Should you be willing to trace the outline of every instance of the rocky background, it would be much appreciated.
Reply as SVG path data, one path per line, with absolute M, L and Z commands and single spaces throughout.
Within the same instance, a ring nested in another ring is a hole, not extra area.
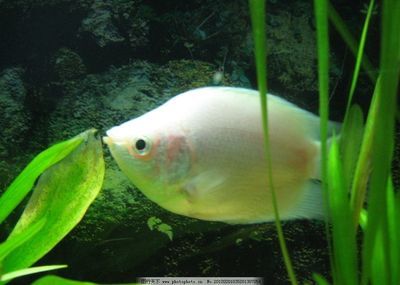
M 195 87 L 217 85 L 255 87 L 255 73 L 247 1 L 175 0 L 46 0 L 0 0 L 0 189 L 4 189 L 33 156 L 53 143 L 69 138 L 91 127 L 98 128 L 100 132 L 152 109 L 179 93 Z M 136 276 L 263 276 L 271 284 L 285 284 L 287 279 L 273 224 L 236 226 L 201 221 L 178 216 L 165 211 L 149 201 L 125 179 L 105 148 L 107 168 L 103 190 L 76 229 L 39 263 L 44 264 L 68 264 L 69 268 L 57 274 L 71 278 L 109 283 L 133 281 Z M 312 1 L 268 0 L 267 32 L 268 40 L 268 78 L 270 91 L 288 99 L 306 109 L 316 112 L 318 107 L 315 38 L 315 28 Z M 323 223 L 312 221 L 285 222 L 284 228 L 295 269 L 301 281 L 311 281 L 313 271 L 329 276 L 329 261 Z M 354 58 L 336 33 L 332 31 L 333 44 L 331 52 L 331 113 L 333 119 L 341 120 Z M 358 34 L 362 25 L 364 7 L 361 0 L 349 6 L 348 1 L 338 1 L 333 3 L 348 23 L 354 34 Z M 366 108 L 371 88 L 367 78 L 361 77 L 359 103 Z M 0 237 L 4 238 L 18 215 L 17 211 L 9 223 L 2 226 Z M 376 37 L 378 20 L 375 16 L 370 33 Z M 366 50 L 376 55 L 376 47 L 371 43 Z

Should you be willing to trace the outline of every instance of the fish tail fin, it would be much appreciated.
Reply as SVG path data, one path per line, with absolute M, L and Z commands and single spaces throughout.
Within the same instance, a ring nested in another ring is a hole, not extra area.
M 339 136 L 342 127 L 342 123 L 337 122 L 333 121 L 329 121 L 328 124 L 328 137 L 332 137 L 334 135 Z
M 332 143 L 333 135 L 335 135 L 336 139 L 340 141 L 341 136 L 340 133 L 342 124 L 337 122 L 332 121 L 328 121 L 328 129 L 327 136 L 328 134 L 327 145 L 327 151 L 329 152 Z M 320 140 L 314 141 L 317 144 L 318 148 L 317 156 L 315 160 L 315 169 L 311 179 L 313 179 L 321 181 L 322 179 L 322 163 L 321 148 L 321 144 Z M 319 133 L 319 124 L 318 127 L 318 138 L 320 139 Z
M 314 114 L 308 113 L 309 123 L 309 127 L 310 135 L 314 140 L 321 141 L 320 128 L 320 118 Z M 334 121 L 328 121 L 327 130 L 327 134 L 328 138 L 333 136 L 333 133 L 337 135 L 341 133 L 342 125 L 342 123 Z
M 316 180 L 310 180 L 307 184 L 302 197 L 299 202 L 294 209 L 290 212 L 288 216 L 283 218 L 292 219 L 309 219 L 324 220 L 326 216 L 324 205 L 323 195 L 321 182 Z
M 321 144 L 320 140 L 315 141 L 318 147 L 317 156 L 315 159 L 315 168 L 314 172 L 307 185 L 302 199 L 297 206 L 293 212 L 293 218 L 303 218 L 324 220 L 326 213 L 324 206 L 323 192 L 322 185 L 322 167 Z M 340 141 L 340 135 L 341 123 L 329 121 L 328 124 L 328 130 L 327 151 L 329 152 L 333 139 L 334 134 Z M 315 124 L 315 130 L 319 138 L 319 124 Z

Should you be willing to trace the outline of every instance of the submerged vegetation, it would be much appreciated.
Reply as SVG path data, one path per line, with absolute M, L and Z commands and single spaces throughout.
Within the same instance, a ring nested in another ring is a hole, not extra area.
M 62 142 L 53 146 L 39 154 L 20 174 L 0 198 L 0 216 L 2 222 L 30 191 L 38 176 L 40 176 L 32 195 L 16 225 L 4 243 L 0 244 L 0 261 L 1 267 L 0 284 L 19 276 L 66 267 L 67 266 L 47 266 L 28 268 L 35 263 L 48 252 L 67 234 L 79 223 L 87 209 L 99 192 L 103 183 L 104 169 L 101 141 L 94 136 L 96 130 L 89 130 L 67 141 Z
M 320 104 L 322 159 L 322 181 L 327 215 L 326 230 L 331 252 L 331 276 L 333 284 L 398 284 L 400 280 L 400 193 L 394 189 L 391 172 L 395 139 L 395 126 L 400 64 L 400 34 L 398 30 L 400 23 L 400 2 L 389 0 L 383 1 L 382 10 L 380 59 L 375 88 L 363 133 L 362 131 L 362 114 L 357 106 L 351 106 L 361 64 L 366 57 L 363 52 L 370 18 L 375 4 L 373 0 L 369 4 L 363 31 L 358 49 L 352 82 L 341 136 L 334 136 L 328 148 L 327 131 L 328 127 L 329 77 L 329 51 L 328 14 L 334 15 L 331 19 L 338 29 L 346 30 L 336 13 L 326 0 L 314 0 L 317 31 L 318 48 L 319 100 Z M 255 41 L 258 80 L 261 102 L 265 103 L 266 79 L 264 17 L 265 4 L 263 0 L 250 0 Z M 292 284 L 298 284 L 292 267 L 279 222 L 278 207 L 274 201 L 277 228 L 286 267 Z M 314 275 L 315 281 L 320 285 L 329 283 L 326 278 L 320 275 Z M 266 121 L 266 111 L 264 107 L 264 131 L 266 139 L 266 147 L 268 150 L 268 131 Z M 362 228 L 362 240 L 360 246 L 356 243 L 359 223 Z M 375 80 L 369 63 L 365 67 L 371 79 Z M 349 43 L 354 41 L 347 38 L 343 39 Z
M 326 228 L 331 268 L 330 277 L 317 271 L 313 278 L 319 284 L 400 284 L 400 196 L 392 181 L 391 166 L 394 151 L 395 117 L 399 120 L 400 111 L 396 102 L 400 63 L 400 1 L 384 0 L 381 8 L 382 26 L 380 66 L 376 71 L 364 51 L 368 44 L 367 36 L 370 22 L 376 4 L 371 0 L 366 11 L 364 28 L 358 45 L 332 5 L 327 0 L 315 0 L 315 22 L 318 44 L 319 108 L 320 106 L 323 179 L 327 217 Z M 4 242 L 0 244 L 0 285 L 22 275 L 62 268 L 66 265 L 31 266 L 53 248 L 79 222 L 102 186 L 104 165 L 101 143 L 91 130 L 69 140 L 53 146 L 35 157 L 0 197 L 0 222 L 2 224 L 33 187 L 33 193 L 15 228 Z M 212 84 L 211 78 L 216 69 L 214 65 L 192 60 L 173 60 L 159 67 L 138 60 L 127 67 L 113 68 L 110 73 L 115 73 L 115 77 L 90 75 L 83 79 L 88 70 L 79 54 L 63 47 L 54 56 L 53 61 L 57 84 L 66 94 L 63 102 L 58 103 L 47 132 L 59 140 L 80 131 L 82 126 L 94 122 L 104 126 L 123 119 L 123 112 L 142 111 L 153 107 L 166 98 L 154 97 L 154 93 L 165 93 L 170 96 L 190 88 Z M 225 71 L 222 84 L 249 85 L 249 81 L 239 63 L 246 62 L 250 44 L 247 38 L 233 21 L 234 17 L 229 11 L 217 18 L 214 11 L 207 15 L 195 14 L 201 21 L 201 26 L 189 15 L 179 11 L 177 17 L 165 16 L 165 21 L 176 24 L 176 18 L 182 17 L 195 32 L 177 31 L 161 50 L 161 54 L 173 54 L 174 44 L 189 53 L 191 58 L 200 53 L 201 59 L 208 60 L 207 47 L 218 55 L 219 71 Z M 122 34 L 126 37 L 130 47 L 137 49 L 148 42 L 149 24 L 154 16 L 146 9 L 133 9 L 128 1 L 113 1 L 115 8 L 105 5 L 93 5 L 81 31 L 83 37 L 91 35 L 98 44 L 113 48 L 122 41 Z M 330 62 L 328 20 L 339 33 L 356 58 L 341 133 L 329 140 L 327 134 L 329 111 Z M 170 254 L 175 257 L 177 252 L 187 250 L 189 254 L 177 256 L 182 262 L 165 259 L 176 267 L 185 262 L 190 254 L 203 258 L 202 274 L 215 274 L 215 263 L 206 255 L 232 244 L 242 246 L 244 238 L 264 242 L 268 237 L 259 237 L 265 232 L 254 226 L 229 233 L 208 246 L 202 247 L 204 255 L 194 248 L 191 240 Z M 265 0 L 249 0 L 252 19 L 258 82 L 262 102 L 266 103 L 266 61 L 266 26 L 279 26 L 279 20 L 265 17 Z M 151 233 L 160 234 L 153 243 L 146 240 L 147 235 L 143 233 L 142 243 L 148 242 L 153 249 L 147 257 L 169 242 L 181 238 L 170 225 L 172 219 L 159 218 L 153 213 L 142 221 Z M 122 191 L 108 193 L 98 199 L 104 201 L 114 195 L 121 204 L 114 210 L 115 204 L 105 203 L 97 207 L 97 211 L 113 208 L 115 215 L 107 217 L 109 224 L 124 219 L 132 220 L 131 216 L 122 213 L 129 207 L 145 207 Z M 364 71 L 375 88 L 368 114 L 363 114 L 360 108 L 352 103 L 353 93 L 359 87 L 359 71 Z M 276 225 L 283 257 L 291 284 L 299 284 L 295 258 L 285 244 L 284 233 L 279 218 L 279 208 L 275 201 Z M 216 48 L 215 42 L 226 25 L 240 49 L 232 51 L 228 47 Z M 93 224 L 81 226 L 88 241 L 99 240 L 99 244 L 111 243 L 117 240 L 91 239 L 89 234 L 112 231 L 94 220 Z M 131 244 L 138 240 L 131 238 L 118 239 L 121 248 L 112 252 L 112 257 L 128 250 L 139 253 L 142 244 Z M 93 283 L 71 281 L 54 276 L 46 276 L 33 284 L 89 284 Z M 287 78 L 312 72 L 304 63 L 296 63 L 304 69 L 285 73 L 278 80 L 287 83 Z M 198 237 L 205 228 L 188 229 L 188 223 L 179 221 L 180 228 L 188 230 L 201 246 L 205 242 Z M 125 269 L 130 256 L 125 255 L 114 262 L 115 272 Z M 124 10 L 128 6 L 128 17 L 133 17 L 141 10 L 141 17 L 125 21 L 131 29 L 124 31 Z M 119 187 L 124 190 L 128 187 L 110 179 L 103 187 Z M 64 118 L 66 108 L 72 109 L 73 116 L 81 125 Z M 96 15 L 102 14 L 102 30 L 95 30 Z M 107 115 L 98 112 L 97 105 L 112 106 Z M 266 108 L 263 109 L 265 134 L 268 134 Z M 239 4 L 229 4 L 242 14 L 246 14 Z M 93 258 L 97 269 L 107 264 Z M 24 119 L 15 126 L 19 128 L 32 120 Z M 233 52 L 233 60 L 228 64 L 225 57 Z M 131 264 L 140 263 L 142 257 L 138 256 Z M 24 71 L 19 69 L 10 74 L 18 75 Z M 220 10 L 221 4 L 210 4 Z M 220 29 L 212 30 L 213 22 Z M 175 25 L 165 29 L 175 31 Z M 114 177 L 111 167 L 108 176 Z M 88 90 L 96 92 L 93 98 Z M 17 137 L 17 142 L 23 142 L 23 138 Z M 307 63 L 314 61 L 309 56 Z M 232 76 L 227 76 L 230 67 Z M 363 127 L 363 116 L 367 121 Z M 93 249 L 102 248 L 96 244 Z M 275 62 L 273 67 L 282 65 Z

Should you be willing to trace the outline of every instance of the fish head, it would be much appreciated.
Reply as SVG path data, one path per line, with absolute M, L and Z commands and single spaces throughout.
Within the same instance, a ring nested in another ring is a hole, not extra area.
M 108 146 L 112 155 L 122 171 L 139 190 L 151 200 L 167 210 L 180 214 L 185 215 L 188 208 L 188 202 L 184 191 L 180 189 L 190 171 L 193 157 L 186 137 L 175 123 L 172 123 L 167 119 L 155 116 L 151 112 L 142 116 L 112 128 L 106 132 L 107 136 L 102 139 Z
M 112 155 L 120 167 L 125 173 L 129 174 L 129 178 L 139 184 L 143 184 L 141 180 L 145 177 L 155 175 L 157 174 L 157 168 L 154 164 L 154 157 L 156 153 L 157 145 L 159 138 L 157 134 L 139 127 L 138 121 L 133 120 L 118 126 L 114 127 L 107 131 L 107 136 L 102 139 L 108 146 Z

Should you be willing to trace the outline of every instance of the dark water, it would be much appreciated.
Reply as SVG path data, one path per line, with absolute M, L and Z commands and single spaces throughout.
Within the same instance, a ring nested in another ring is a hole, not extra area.
M 34 155 L 55 142 L 69 138 L 93 126 L 102 132 L 109 128 L 152 109 L 179 93 L 198 86 L 219 85 L 255 87 L 255 73 L 247 1 L 133 1 L 82 0 L 78 1 L 55 0 L 39 1 L 0 1 L 0 189 L 4 189 Z M 107 168 L 106 179 L 102 191 L 80 224 L 38 264 L 68 264 L 70 268 L 56 273 L 61 276 L 84 280 L 108 283 L 133 281 L 138 276 L 264 276 L 268 284 L 285 284 L 287 279 L 273 224 L 234 226 L 185 218 L 167 212 L 149 201 L 125 179 L 105 148 Z M 268 70 L 269 90 L 315 113 L 318 109 L 314 14 L 311 1 L 271 1 L 267 2 Z M 323 223 L 311 221 L 294 221 L 285 223 L 284 228 L 295 269 L 302 281 L 311 280 L 311 273 L 316 272 L 329 276 L 329 261 Z M 341 121 L 353 65 L 353 57 L 337 33 L 332 28 L 331 65 L 331 119 Z M 362 1 L 356 1 L 351 6 L 345 1 L 334 1 L 335 6 L 355 35 L 360 32 L 364 15 Z M 372 86 L 362 71 L 356 101 L 367 109 Z M 148 229 L 147 222 L 150 217 L 157 217 L 172 227 L 174 237 L 171 242 L 165 234 Z M 1 229 L 0 236 L 5 238 L 18 216 L 18 210 Z M 376 56 L 378 50 L 372 39 L 366 52 Z M 370 28 L 371 39 L 379 38 L 376 24 Z M 224 76 L 217 83 L 213 79 L 218 72 Z M 25 284 L 33 279 L 21 279 L 20 283 Z M 371 20 L 377 23 L 378 15 Z M 377 57 L 371 56 L 374 65 Z

